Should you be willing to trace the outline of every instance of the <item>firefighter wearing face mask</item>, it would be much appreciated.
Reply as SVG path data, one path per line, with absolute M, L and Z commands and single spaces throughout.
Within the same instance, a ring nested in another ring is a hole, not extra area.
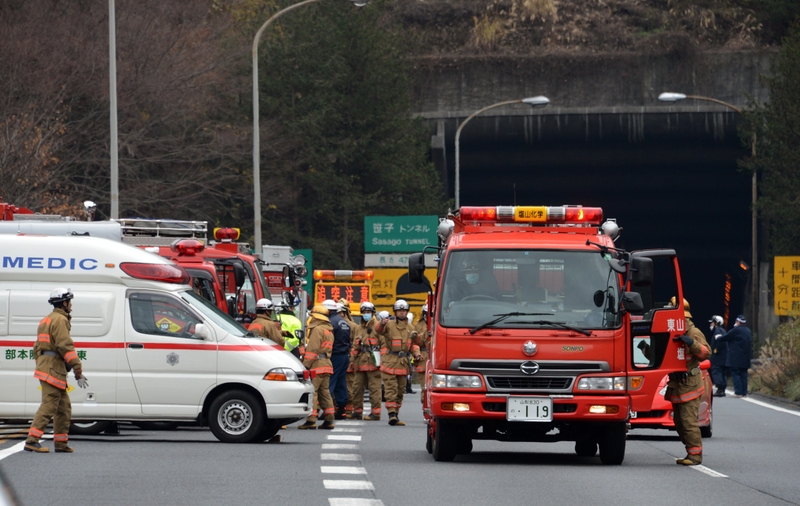
M 351 351 L 351 363 L 355 371 L 353 375 L 354 380 L 350 394 L 353 405 L 353 411 L 349 418 L 376 421 L 380 420 L 381 414 L 381 372 L 379 368 L 380 358 L 380 343 L 379 338 L 374 329 L 376 321 L 374 317 L 375 313 L 375 306 L 369 302 L 363 302 L 360 308 L 362 322 L 355 328 L 353 344 Z M 368 388 L 371 408 L 369 415 L 363 416 L 364 404 L 364 392 Z
M 417 360 L 421 360 L 418 346 L 413 344 L 410 333 L 412 329 L 407 319 L 409 306 L 405 300 L 399 299 L 394 303 L 395 320 L 390 320 L 387 312 L 382 312 L 379 320 L 375 325 L 375 332 L 380 336 L 381 344 L 381 372 L 385 390 L 385 404 L 391 426 L 405 426 L 404 422 L 400 421 L 398 415 L 401 408 L 407 380 L 406 376 L 410 370 L 409 357 L 413 356 Z

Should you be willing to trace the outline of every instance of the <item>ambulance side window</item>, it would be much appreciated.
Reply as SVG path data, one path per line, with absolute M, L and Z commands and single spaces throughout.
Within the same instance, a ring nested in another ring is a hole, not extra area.
M 134 330 L 140 333 L 155 335 L 188 338 L 195 338 L 194 334 L 196 325 L 202 322 L 198 319 L 179 301 L 170 297 L 147 293 L 134 293 L 129 296 L 131 319 Z

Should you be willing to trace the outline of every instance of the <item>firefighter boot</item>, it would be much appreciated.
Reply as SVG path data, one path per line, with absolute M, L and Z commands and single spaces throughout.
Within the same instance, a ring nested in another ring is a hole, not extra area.
M 701 464 L 702 460 L 702 456 L 692 456 L 688 455 L 682 459 L 677 459 L 675 464 L 688 466 L 697 465 Z
M 74 449 L 70 447 L 66 444 L 56 444 L 55 447 L 55 452 L 58 453 L 73 453 Z
M 343 407 L 337 407 L 334 417 L 335 420 L 342 420 L 346 419 L 345 408 Z
M 335 425 L 333 421 L 325 420 L 321 426 L 318 428 L 325 430 L 330 430 L 334 429 Z
M 370 413 L 370 414 L 367 415 L 363 417 L 363 420 L 372 421 L 380 421 L 380 417 L 378 414 L 377 416 Z
M 388 420 L 389 425 L 394 426 L 399 422 L 398 418 L 396 413 L 390 411 L 389 416 L 389 422 Z
M 29 443 L 26 442 L 24 449 L 26 451 L 40 453 L 49 453 L 49 449 L 41 446 L 39 442 Z
M 315 421 L 306 421 L 306 422 L 299 426 L 298 425 L 298 429 L 303 430 L 314 430 L 317 428 L 316 423 Z

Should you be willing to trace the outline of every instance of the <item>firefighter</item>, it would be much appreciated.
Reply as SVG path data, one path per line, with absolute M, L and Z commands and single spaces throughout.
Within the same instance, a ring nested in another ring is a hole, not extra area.
M 692 323 L 689 302 L 683 299 L 684 314 L 686 321 L 686 333 L 678 338 L 685 344 L 686 372 L 670 373 L 665 398 L 673 404 L 674 421 L 677 432 L 687 451 L 686 457 L 676 460 L 676 464 L 688 466 L 702 464 L 702 437 L 697 423 L 699 406 L 704 387 L 703 379 L 699 366 L 700 362 L 709 357 L 710 350 L 703 333 Z M 675 296 L 670 303 L 675 306 Z
M 316 424 L 318 412 L 321 408 L 325 420 L 319 429 L 334 429 L 334 407 L 329 388 L 330 376 L 334 373 L 330 358 L 333 346 L 333 329 L 329 320 L 329 311 L 325 306 L 315 305 L 311 311 L 307 328 L 309 333 L 303 361 L 303 365 L 315 375 L 313 379 L 314 393 L 312 414 L 298 428 L 302 430 L 317 428 Z
M 387 312 L 382 312 L 380 321 L 375 324 L 375 331 L 381 338 L 381 364 L 380 369 L 385 388 L 385 404 L 389 417 L 389 426 L 405 426 L 404 422 L 400 421 L 398 415 L 401 408 L 407 380 L 406 376 L 410 370 L 409 357 L 413 356 L 418 360 L 422 359 L 419 355 L 419 347 L 413 343 L 410 335 L 411 327 L 407 318 L 409 307 L 408 303 L 402 299 L 398 299 L 393 306 L 395 316 L 395 320 L 390 320 Z
M 420 379 L 420 383 L 424 385 L 424 380 L 421 379 L 424 375 L 426 363 L 428 359 L 428 350 L 430 343 L 430 337 L 427 324 L 428 307 L 427 303 L 422 306 L 420 319 L 414 325 L 414 329 L 411 334 L 413 343 L 420 347 L 420 352 L 421 360 L 415 362 L 415 371 Z M 421 391 L 421 400 L 424 396 L 424 392 Z
M 348 398 L 344 411 L 344 418 L 348 419 L 353 418 L 353 414 L 354 408 L 352 395 L 356 369 L 353 363 L 352 357 L 350 355 L 346 372 L 346 387 Z M 340 298 L 339 303 L 341 308 L 339 312 L 339 316 L 346 321 L 350 328 L 350 350 L 347 351 L 349 355 L 352 348 L 358 324 L 352 319 L 349 302 L 344 298 Z
M 282 347 L 285 347 L 286 344 L 280 330 L 279 330 L 276 322 L 270 317 L 274 307 L 273 301 L 265 298 L 257 300 L 256 307 L 256 319 L 249 325 L 248 330 L 258 336 L 270 339 Z
M 351 358 L 351 364 L 355 371 L 353 375 L 353 386 L 350 391 L 350 395 L 353 405 L 353 411 L 349 418 L 376 421 L 380 420 L 381 414 L 381 372 L 379 368 L 380 358 L 380 341 L 374 330 L 376 320 L 374 319 L 375 307 L 371 302 L 363 302 L 360 307 L 362 322 L 355 328 Z M 368 387 L 371 409 L 369 415 L 363 416 L 364 401 L 364 392 Z
M 82 372 L 82 364 L 75 349 L 70 335 L 71 323 L 72 300 L 74 296 L 69 288 L 56 288 L 51 293 L 48 301 L 55 309 L 39 323 L 33 354 L 36 358 L 36 369 L 34 375 L 40 382 L 42 393 L 42 400 L 29 430 L 24 449 L 31 452 L 48 453 L 49 449 L 41 446 L 39 442 L 47 425 L 53 420 L 54 431 L 55 453 L 72 453 L 73 449 L 68 446 L 68 433 L 71 416 L 71 405 L 68 393 L 67 374 L 72 369 L 79 386 L 86 389 L 88 382 Z

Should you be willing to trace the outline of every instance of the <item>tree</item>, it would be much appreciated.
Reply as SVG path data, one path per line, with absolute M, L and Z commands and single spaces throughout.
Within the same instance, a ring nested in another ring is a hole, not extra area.
M 429 133 L 420 121 L 412 118 L 410 69 L 406 42 L 385 13 L 385 2 L 380 0 L 356 11 L 350 2 L 338 0 L 321 2 L 294 12 L 281 19 L 282 24 L 267 34 L 261 56 L 261 92 L 263 117 L 274 118 L 279 129 L 275 134 L 292 147 L 291 156 L 265 164 L 265 227 L 271 240 L 281 244 L 313 248 L 317 264 L 337 269 L 361 265 L 363 250 L 363 217 L 368 214 L 383 215 L 429 214 L 443 211 L 444 197 L 442 186 L 428 158 Z
M 788 36 L 784 38 L 782 48 L 773 62 L 771 77 L 762 76 L 762 81 L 769 90 L 770 102 L 763 104 L 751 102 L 751 110 L 744 113 L 745 121 L 742 128 L 742 139 L 750 140 L 754 131 L 757 136 L 757 156 L 740 163 L 745 170 L 761 172 L 760 196 L 758 206 L 763 222 L 767 223 L 767 230 L 769 237 L 769 255 L 800 255 L 800 165 L 800 27 L 795 26 Z

